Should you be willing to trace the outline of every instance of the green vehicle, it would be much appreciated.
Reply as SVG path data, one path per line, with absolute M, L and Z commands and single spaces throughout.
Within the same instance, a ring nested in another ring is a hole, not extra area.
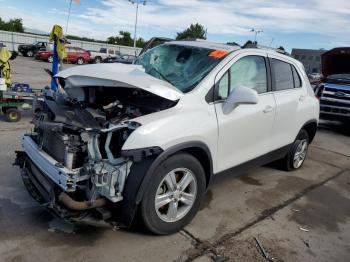
M 32 102 L 35 97 L 38 96 L 34 93 L 17 92 L 13 91 L 0 91 L 0 107 L 2 112 L 5 116 L 6 120 L 10 122 L 18 122 L 21 118 L 21 111 L 23 110 L 27 110 L 32 108 Z

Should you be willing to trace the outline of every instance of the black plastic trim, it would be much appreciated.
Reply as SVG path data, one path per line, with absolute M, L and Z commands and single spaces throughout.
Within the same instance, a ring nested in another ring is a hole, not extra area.
M 210 171 L 209 172 L 208 184 L 209 184 L 213 173 L 213 168 L 212 159 L 209 148 L 202 142 L 196 141 L 192 141 L 176 145 L 164 151 L 158 156 L 153 156 L 146 158 L 139 162 L 134 163 L 131 167 L 130 172 L 126 181 L 123 193 L 123 201 L 121 201 L 121 205 L 118 214 L 118 221 L 126 226 L 130 226 L 134 218 L 138 205 L 141 201 L 143 197 L 144 193 L 148 186 L 154 172 L 157 167 L 165 160 L 170 156 L 178 152 L 188 150 L 192 148 L 198 148 L 206 152 L 209 162 Z
M 211 177 L 213 173 L 213 164 L 211 154 L 209 148 L 202 142 L 196 141 L 192 141 L 194 142 L 188 142 L 179 144 L 172 147 L 166 150 L 161 154 L 157 157 L 148 170 L 142 183 L 135 202 L 139 203 L 142 199 L 143 194 L 146 189 L 154 171 L 160 163 L 167 159 L 170 156 L 180 151 L 191 148 L 199 148 L 205 151 L 209 159 L 210 171 L 210 178 Z
M 305 127 L 311 124 L 315 124 L 316 125 L 316 129 L 313 131 L 315 131 L 313 135 L 313 137 L 309 137 L 309 141 L 310 139 L 309 143 L 311 144 L 315 136 L 317 131 L 318 123 L 316 119 L 312 119 L 308 121 L 302 126 L 303 127 L 299 130 L 302 131 L 300 130 L 305 130 L 307 131 Z
M 243 174 L 246 171 L 254 167 L 259 167 L 285 157 L 293 144 L 293 143 L 288 145 L 256 158 L 236 166 L 220 172 L 216 174 L 215 175 L 213 181 L 217 178 L 221 176 L 231 175 L 234 176 L 239 176 Z
M 122 150 L 121 152 L 121 156 L 124 157 L 129 157 L 131 158 L 133 162 L 138 162 L 146 158 L 148 158 L 152 156 L 156 156 L 160 155 L 163 151 L 160 147 L 149 147 L 145 148 L 137 149 L 126 150 Z

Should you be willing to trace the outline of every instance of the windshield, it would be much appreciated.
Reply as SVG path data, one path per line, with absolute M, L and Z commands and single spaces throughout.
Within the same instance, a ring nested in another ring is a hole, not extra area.
M 189 46 L 185 46 L 170 44 L 164 44 L 149 50 L 136 59 L 134 64 L 142 65 L 147 73 L 157 78 L 168 82 L 184 93 L 191 91 L 228 53 L 225 51 L 218 56 L 216 51 L 209 49 Z

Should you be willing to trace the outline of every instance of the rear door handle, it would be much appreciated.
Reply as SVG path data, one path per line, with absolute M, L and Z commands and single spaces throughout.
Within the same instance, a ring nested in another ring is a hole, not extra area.
M 263 111 L 263 113 L 268 113 L 273 111 L 273 107 L 269 105 L 268 106 L 267 105 Z

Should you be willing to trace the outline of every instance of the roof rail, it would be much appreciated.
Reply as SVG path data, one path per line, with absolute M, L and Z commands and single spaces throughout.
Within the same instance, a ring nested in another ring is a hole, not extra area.
M 275 52 L 288 56 L 292 56 L 289 53 L 284 50 L 277 48 L 273 48 L 268 46 L 260 45 L 256 44 L 258 43 L 249 43 L 243 46 L 240 47 L 243 49 L 250 48 L 254 48 L 266 50 L 275 51 Z

